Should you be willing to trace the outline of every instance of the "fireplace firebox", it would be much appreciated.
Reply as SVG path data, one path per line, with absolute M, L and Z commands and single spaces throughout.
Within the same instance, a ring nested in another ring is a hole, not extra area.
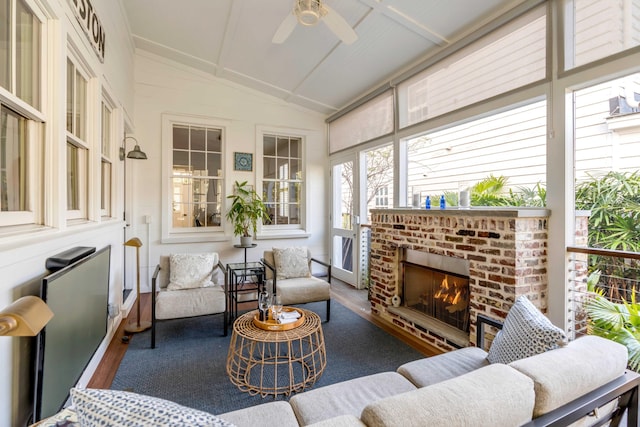
M 463 332 L 469 333 L 469 285 L 468 264 L 465 260 L 434 255 L 411 250 L 405 250 L 400 262 L 400 266 L 402 286 L 402 305 L 422 315 L 429 317 L 453 327 Z

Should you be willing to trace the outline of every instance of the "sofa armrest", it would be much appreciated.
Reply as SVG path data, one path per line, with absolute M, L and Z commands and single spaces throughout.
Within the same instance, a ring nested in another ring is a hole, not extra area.
M 313 262 L 314 262 L 326 268 L 327 270 L 327 281 L 330 285 L 331 283 L 331 264 L 327 263 L 312 257 L 311 259 L 310 257 L 310 263 Z
M 626 426 L 639 426 L 638 411 L 638 395 L 640 391 L 640 374 L 627 370 L 624 375 L 554 410 L 534 419 L 524 426 L 530 427 L 539 426 L 565 426 L 575 422 L 589 415 L 607 403 L 619 398 L 617 408 L 612 412 L 598 419 L 597 425 L 602 425 L 612 419 L 611 425 L 618 426 L 622 418 L 626 413 Z

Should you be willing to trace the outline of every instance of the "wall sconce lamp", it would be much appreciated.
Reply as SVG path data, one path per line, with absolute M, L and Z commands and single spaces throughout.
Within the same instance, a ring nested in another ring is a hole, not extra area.
M 134 247 L 136 248 L 137 280 L 137 297 L 136 301 L 137 317 L 137 323 L 130 323 L 125 326 L 124 330 L 129 333 L 135 333 L 143 331 L 151 327 L 151 322 L 147 321 L 141 321 L 140 298 L 140 271 L 139 248 L 142 247 L 142 243 L 139 238 L 135 237 L 128 240 L 124 243 L 124 246 Z
M 35 336 L 40 332 L 53 316 L 53 312 L 51 310 L 43 300 L 35 296 L 25 296 L 20 298 L 4 309 L 0 311 L 0 336 Z
M 141 149 L 136 138 L 129 136 L 125 136 L 122 142 L 122 145 L 119 150 L 119 156 L 120 160 L 125 160 L 125 154 L 126 150 L 125 147 L 127 139 L 132 139 L 136 142 L 133 150 L 129 152 L 126 156 L 127 158 L 136 159 L 147 159 L 147 155 Z

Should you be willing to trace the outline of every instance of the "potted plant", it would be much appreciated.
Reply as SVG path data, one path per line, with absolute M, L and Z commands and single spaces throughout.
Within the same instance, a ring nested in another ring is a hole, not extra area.
M 265 205 L 255 190 L 244 181 L 240 183 L 236 181 L 235 186 L 234 194 L 227 197 L 232 200 L 231 206 L 225 217 L 233 223 L 234 231 L 234 236 L 240 236 L 241 246 L 251 246 L 252 237 L 256 234 L 258 221 L 268 217 L 268 212 Z

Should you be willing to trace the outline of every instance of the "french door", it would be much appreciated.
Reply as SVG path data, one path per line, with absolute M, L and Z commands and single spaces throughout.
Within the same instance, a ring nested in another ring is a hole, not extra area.
M 332 212 L 331 219 L 332 229 L 331 233 L 332 275 L 338 279 L 355 286 L 359 283 L 357 263 L 359 252 L 359 246 L 357 242 L 357 235 L 359 224 L 358 179 L 356 155 L 333 160 L 331 164 L 332 172 Z

